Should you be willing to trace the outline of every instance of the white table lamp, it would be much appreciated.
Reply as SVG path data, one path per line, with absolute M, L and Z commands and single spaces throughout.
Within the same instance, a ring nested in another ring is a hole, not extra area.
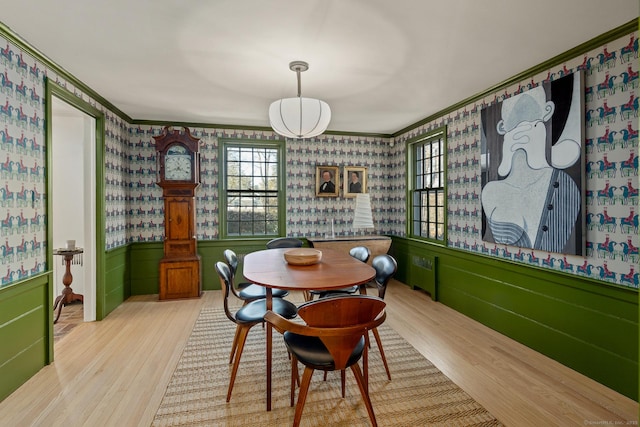
M 373 229 L 374 227 L 372 215 L 372 211 L 370 197 L 369 193 L 360 193 L 356 195 L 356 204 L 354 212 L 353 226 L 354 230 L 357 229 Z

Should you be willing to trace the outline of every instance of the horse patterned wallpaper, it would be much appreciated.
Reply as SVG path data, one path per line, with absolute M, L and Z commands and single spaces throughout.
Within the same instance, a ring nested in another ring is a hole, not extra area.
M 592 278 L 638 289 L 638 34 L 634 33 L 552 69 L 491 95 L 398 137 L 399 146 L 408 139 L 447 124 L 448 150 L 448 246 Z M 584 147 L 586 154 L 586 256 L 570 256 L 483 242 L 480 234 L 482 219 L 480 169 L 480 111 L 487 106 L 528 90 L 546 81 L 550 81 L 580 70 L 584 70 L 585 86 L 585 136 Z
M 46 269 L 44 264 L 46 247 L 45 186 L 45 165 L 46 153 L 44 145 L 43 80 L 44 75 L 38 65 L 21 51 L 6 43 L 0 47 L 0 143 L 0 245 L 2 253 L 0 277 L 2 285 L 17 281 L 39 273 Z
M 329 232 L 333 219 L 335 235 L 346 235 L 353 232 L 351 226 L 355 198 L 315 198 L 315 168 L 317 164 L 343 166 L 365 166 L 369 168 L 368 185 L 372 200 L 373 213 L 378 233 L 395 234 L 395 226 L 387 219 L 396 205 L 404 203 L 404 193 L 392 192 L 389 170 L 389 138 L 349 137 L 326 135 L 312 140 L 287 140 L 286 145 L 286 197 L 287 235 L 301 237 L 323 235 Z M 132 130 L 129 147 L 131 207 L 127 210 L 133 220 L 127 225 L 130 242 L 161 241 L 163 230 L 163 202 L 160 188 L 155 185 L 155 152 L 153 136 L 161 134 L 163 126 L 137 126 Z M 260 140 L 273 140 L 279 137 L 270 131 L 257 131 L 202 128 L 190 128 L 191 135 L 201 139 L 201 184 L 196 191 L 197 234 L 199 240 L 219 239 L 218 210 L 218 143 L 219 139 Z M 118 241 L 110 240 L 107 245 L 119 246 Z M 393 201 L 389 199 L 388 194 L 396 194 Z M 107 225 L 110 234 L 115 230 Z
M 406 143 L 408 139 L 444 125 L 448 131 L 448 190 L 449 202 L 448 245 L 456 248 L 589 277 L 628 287 L 638 288 L 638 176 L 638 93 L 637 34 L 633 33 L 553 69 L 473 103 L 395 138 L 323 135 L 311 140 L 286 142 L 287 236 L 315 236 L 329 233 L 332 219 L 337 236 L 352 233 L 351 226 L 354 198 L 315 198 L 315 168 L 317 164 L 367 167 L 376 233 L 404 236 L 406 228 L 405 192 L 406 188 Z M 46 157 L 43 96 L 45 76 L 105 114 L 105 172 L 106 250 L 135 242 L 161 241 L 163 233 L 163 207 L 160 190 L 155 184 L 155 152 L 152 136 L 161 133 L 162 126 L 130 124 L 23 50 L 0 36 L 0 137 L 0 204 L 1 287 L 46 271 Z M 577 69 L 584 69 L 586 92 L 586 237 L 587 253 L 585 257 L 572 257 L 499 245 L 487 246 L 481 239 L 479 140 L 479 112 L 485 106 Z M 223 138 L 250 140 L 275 139 L 273 132 L 202 127 L 190 129 L 193 135 L 201 139 L 202 183 L 197 192 L 197 233 L 200 240 L 218 239 L 218 141 Z
M 46 258 L 47 243 L 46 238 L 47 219 L 46 214 L 46 182 L 45 109 L 45 78 L 66 89 L 105 114 L 106 119 L 106 135 L 105 142 L 110 160 L 106 174 L 114 185 L 107 185 L 108 198 L 120 201 L 123 208 L 126 202 L 126 150 L 117 147 L 126 147 L 130 125 L 85 94 L 53 69 L 35 58 L 27 51 L 0 36 L 0 244 L 2 255 L 0 259 L 0 287 L 4 286 L 47 271 Z M 114 227 L 109 239 L 125 243 L 125 209 L 118 208 L 110 212 L 118 215 L 117 220 L 123 225 Z

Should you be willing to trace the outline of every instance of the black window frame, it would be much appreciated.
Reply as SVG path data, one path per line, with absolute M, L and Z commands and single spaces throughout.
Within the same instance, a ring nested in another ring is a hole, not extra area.
M 423 135 L 407 140 L 407 163 L 408 167 L 407 180 L 408 195 L 407 200 L 407 233 L 409 237 L 427 241 L 442 245 L 447 245 L 448 214 L 447 203 L 447 148 L 446 127 L 441 127 Z M 438 146 L 438 153 L 433 149 Z

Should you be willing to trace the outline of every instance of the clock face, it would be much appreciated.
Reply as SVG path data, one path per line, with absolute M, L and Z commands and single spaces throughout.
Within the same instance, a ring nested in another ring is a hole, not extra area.
M 184 146 L 177 145 L 168 149 L 165 159 L 164 175 L 166 180 L 177 180 L 186 181 L 192 179 L 192 166 L 191 157 Z

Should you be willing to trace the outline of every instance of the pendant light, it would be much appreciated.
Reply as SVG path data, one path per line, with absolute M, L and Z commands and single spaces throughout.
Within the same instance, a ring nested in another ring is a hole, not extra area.
M 300 74 L 309 68 L 308 63 L 301 61 L 294 61 L 289 64 L 289 68 L 297 74 L 298 92 L 297 97 L 280 99 L 271 104 L 269 110 L 269 117 L 271 126 L 275 132 L 283 136 L 291 138 L 310 138 L 321 134 L 326 130 L 331 118 L 331 111 L 329 106 L 326 102 L 317 99 L 301 97 L 301 78 Z

